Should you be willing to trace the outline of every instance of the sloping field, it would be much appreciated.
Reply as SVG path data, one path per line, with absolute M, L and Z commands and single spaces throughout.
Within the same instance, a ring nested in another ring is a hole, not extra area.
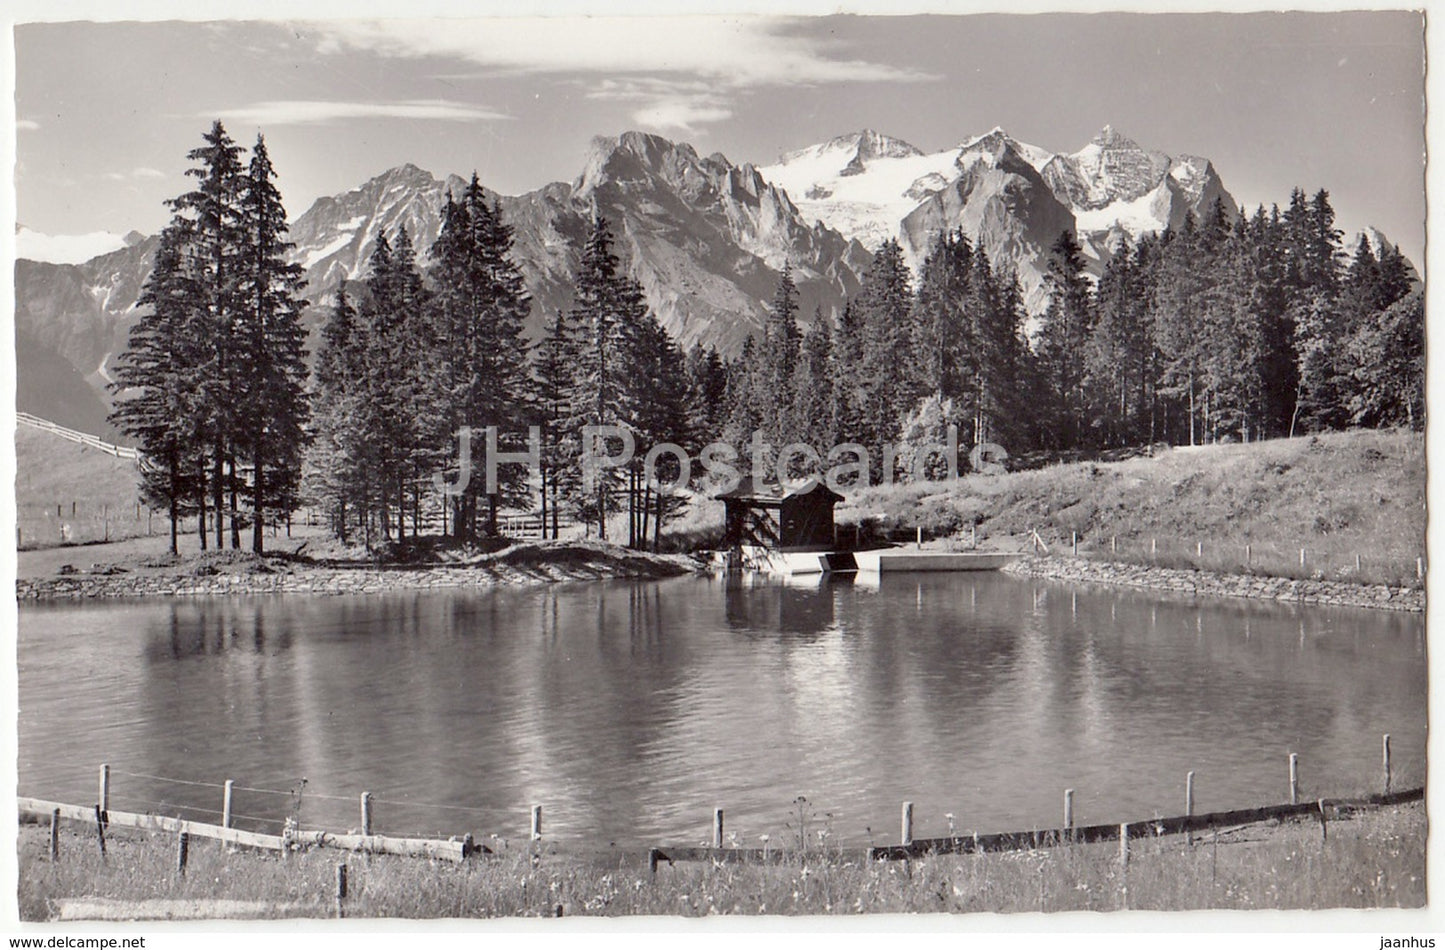
M 81 445 L 51 433 L 20 424 L 16 430 L 17 476 L 15 485 L 21 548 L 46 547 L 64 543 L 67 533 L 70 543 L 101 541 L 108 534 L 113 539 L 147 534 L 147 511 L 142 503 L 137 516 L 138 495 L 136 461 L 118 458 L 92 447 Z M 156 533 L 164 533 L 168 526 L 163 513 L 157 513 L 149 524 Z
M 972 526 L 979 540 L 1025 537 L 1035 530 L 1055 553 L 1069 553 L 1076 532 L 1081 553 L 1219 570 L 1249 569 L 1289 576 L 1350 577 L 1371 582 L 1415 582 L 1416 558 L 1424 556 L 1426 521 L 1426 461 L 1422 434 L 1396 431 L 1357 431 L 1255 443 L 1172 449 L 1157 456 L 1112 463 L 1075 463 L 995 476 L 971 475 L 953 482 L 875 488 L 852 494 L 839 520 L 876 519 L 882 529 L 903 532 L 922 525 L 926 535 L 968 538 Z

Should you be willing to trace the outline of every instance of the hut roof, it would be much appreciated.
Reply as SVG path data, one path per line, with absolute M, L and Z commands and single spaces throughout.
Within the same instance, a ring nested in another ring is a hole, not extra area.
M 843 500 L 843 496 L 831 490 L 821 481 L 816 480 L 807 488 L 784 492 L 778 485 L 757 484 L 750 475 L 740 478 L 738 485 L 730 491 L 713 496 L 721 500 L 733 500 L 756 504 L 778 504 L 785 498 L 789 498 L 822 492 L 824 497 L 835 503 Z

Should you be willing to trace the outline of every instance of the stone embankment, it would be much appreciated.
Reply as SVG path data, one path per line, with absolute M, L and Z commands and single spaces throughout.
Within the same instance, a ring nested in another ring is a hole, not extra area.
M 1088 560 L 1081 558 L 1023 556 L 1006 565 L 1002 570 L 1019 575 L 1195 594 L 1255 598 L 1306 604 L 1350 606 L 1420 612 L 1424 611 L 1426 598 L 1423 589 L 1354 584 L 1330 581 L 1159 568 L 1142 565 Z
M 681 556 L 654 555 L 617 549 L 564 558 L 495 558 L 479 564 L 417 568 L 333 567 L 301 563 L 265 564 L 247 570 L 206 572 L 161 572 L 103 569 L 17 580 L 17 597 L 20 601 L 167 596 L 199 596 L 290 593 L 327 594 L 383 593 L 388 591 L 462 588 L 480 588 L 616 578 L 661 578 L 694 571 L 691 561 Z

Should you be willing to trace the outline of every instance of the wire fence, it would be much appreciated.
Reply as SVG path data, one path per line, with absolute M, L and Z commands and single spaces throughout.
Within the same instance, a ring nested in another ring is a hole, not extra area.
M 1162 537 L 1072 536 L 1047 545 L 1050 554 L 1167 568 L 1312 580 L 1336 581 L 1359 584 L 1414 588 L 1423 588 L 1427 564 L 1423 550 L 1385 550 L 1351 546 L 1341 541 L 1296 547 L 1278 543 L 1245 541 L 1225 543 Z

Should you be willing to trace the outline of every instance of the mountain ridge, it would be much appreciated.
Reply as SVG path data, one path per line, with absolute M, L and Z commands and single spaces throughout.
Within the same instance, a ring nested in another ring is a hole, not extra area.
M 800 297 L 799 319 L 808 324 L 816 311 L 835 316 L 858 288 L 878 245 L 896 237 L 912 265 L 920 263 L 937 231 L 959 226 L 1001 266 L 1017 269 L 1031 313 L 1043 310 L 1048 249 L 1064 229 L 1077 234 L 1096 273 L 1124 238 L 1172 226 L 1222 200 L 1231 216 L 1239 212 L 1209 159 L 1151 151 L 1108 125 L 1077 152 L 1058 153 L 1019 141 L 999 127 L 931 154 L 895 137 L 866 128 L 784 153 L 775 164 L 734 163 L 718 152 L 703 156 L 692 144 L 637 130 L 593 139 L 577 176 L 512 197 L 486 190 L 514 232 L 514 254 L 534 303 L 528 331 L 536 335 L 546 316 L 571 305 L 571 280 L 595 214 L 610 219 L 623 268 L 641 283 L 649 305 L 683 346 L 704 342 L 735 353 L 749 334 L 760 331 L 781 270 L 790 266 Z M 106 402 L 106 362 L 122 351 L 158 238 L 131 233 L 119 248 L 80 263 L 16 262 L 16 324 L 30 348 L 62 356 Z M 403 162 L 340 194 L 320 197 L 289 223 L 294 260 L 304 267 L 311 305 L 306 324 L 315 331 L 339 283 L 363 277 L 378 235 L 408 230 L 423 267 L 448 193 L 459 194 L 467 180 Z M 71 392 L 69 406 L 83 403 Z

